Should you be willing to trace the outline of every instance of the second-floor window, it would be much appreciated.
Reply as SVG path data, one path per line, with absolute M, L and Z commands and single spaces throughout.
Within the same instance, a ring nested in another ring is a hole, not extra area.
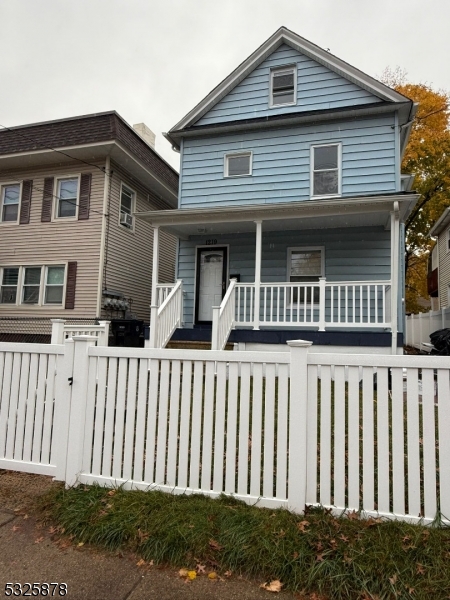
M 135 210 L 135 199 L 136 195 L 135 192 L 123 184 L 122 185 L 121 189 L 120 206 L 120 225 L 128 229 L 132 230 L 134 226 L 134 220 L 132 214 Z
M 317 196 L 321 197 L 328 196 L 339 196 L 341 192 L 341 148 L 340 144 L 325 144 L 311 147 L 311 196 Z
M 6 185 L 1 188 L 1 222 L 17 222 L 19 212 L 20 190 L 20 184 L 12 184 L 10 185 Z
M 276 107 L 275 106 L 295 104 L 296 102 L 296 68 L 294 66 L 278 69 L 271 70 L 270 97 L 270 106 Z
M 241 153 L 225 154 L 224 175 L 226 177 L 230 177 L 247 176 L 252 174 L 252 152 L 239 152 Z
M 78 177 L 70 178 L 59 179 L 57 185 L 56 212 L 56 218 L 76 217 L 77 213 L 78 193 Z

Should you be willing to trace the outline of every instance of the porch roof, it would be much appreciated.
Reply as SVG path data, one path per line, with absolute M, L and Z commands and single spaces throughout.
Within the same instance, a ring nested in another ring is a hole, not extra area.
M 262 221 L 264 231 L 315 229 L 345 227 L 382 226 L 390 230 L 390 214 L 394 209 L 394 204 L 398 202 L 400 221 L 405 221 L 420 195 L 413 193 L 398 193 L 385 195 L 314 200 L 233 206 L 151 211 L 135 213 L 135 216 L 182 239 L 194 235 L 238 233 L 255 231 L 255 221 Z

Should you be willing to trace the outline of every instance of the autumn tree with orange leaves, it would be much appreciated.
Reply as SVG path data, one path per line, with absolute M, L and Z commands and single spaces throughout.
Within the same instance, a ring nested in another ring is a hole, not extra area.
M 382 77 L 383 82 L 420 105 L 418 110 L 402 162 L 402 173 L 416 174 L 413 187 L 421 196 L 406 222 L 405 229 L 406 238 L 405 249 L 406 283 L 406 311 L 414 313 L 425 310 L 418 302 L 420 298 L 427 298 L 427 261 L 434 244 L 428 233 L 433 224 L 450 204 L 450 93 L 440 90 L 433 90 L 429 85 L 406 83 L 406 73 L 398 68 L 394 70 L 387 68 Z

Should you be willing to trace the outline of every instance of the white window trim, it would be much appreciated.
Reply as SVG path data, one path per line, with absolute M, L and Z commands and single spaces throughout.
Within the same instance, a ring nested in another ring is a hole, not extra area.
M 275 108 L 287 106 L 293 106 L 297 105 L 297 64 L 290 64 L 279 67 L 272 68 L 270 71 L 269 92 L 269 108 Z M 294 101 L 287 103 L 273 103 L 273 79 L 274 73 L 292 69 L 294 72 Z
M 224 178 L 234 178 L 247 177 L 252 176 L 253 172 L 253 151 L 239 151 L 237 152 L 230 152 L 224 154 Z M 249 156 L 249 173 L 244 174 L 240 175 L 228 175 L 228 158 L 240 157 L 238 156 Z
M 2 182 L 0 185 L 0 224 L 4 226 L 11 225 L 17 225 L 20 220 L 21 205 L 22 195 L 22 190 L 23 182 L 18 182 L 17 180 L 10 182 Z M 16 221 L 3 221 L 3 212 L 4 192 L 4 188 L 8 186 L 12 186 L 13 185 L 19 185 L 19 194 L 18 213 Z
M 48 307 L 52 307 L 56 310 L 64 309 L 65 303 L 67 283 L 68 265 L 68 261 L 57 261 L 43 264 L 41 263 L 34 264 L 30 263 L 18 265 L 10 264 L 0 266 L 0 286 L 2 285 L 3 279 L 3 270 L 9 268 L 19 268 L 16 299 L 16 303 L 5 303 L 0 305 L 4 307 L 15 306 L 21 309 L 44 309 Z M 64 278 L 62 300 L 61 304 L 45 303 L 45 291 L 47 271 L 48 267 L 64 267 Z M 39 304 L 22 303 L 25 269 L 32 267 L 41 267 L 41 275 L 39 297 Z
M 286 277 L 287 283 L 291 283 L 294 285 L 297 283 L 301 284 L 302 282 L 290 282 L 291 266 L 291 259 L 293 251 L 321 251 L 321 273 L 318 278 L 325 277 L 325 246 L 296 246 L 294 247 L 287 247 L 287 275 Z M 293 307 L 291 301 L 285 305 L 289 308 L 296 308 L 297 302 Z M 312 302 L 314 307 L 318 307 L 319 303 Z
M 136 212 L 137 192 L 132 188 L 128 185 L 121 181 L 120 189 L 119 202 L 119 214 L 118 223 L 121 230 L 125 230 L 133 234 L 135 230 L 135 218 L 133 215 L 134 212 Z M 131 228 L 125 225 L 120 223 L 121 213 L 122 215 L 121 204 L 122 192 L 123 188 L 125 188 L 132 193 L 133 197 L 132 198 L 132 205 L 131 214 L 133 217 L 133 224 Z
M 52 221 L 73 221 L 78 220 L 78 216 L 80 193 L 80 184 L 81 174 L 80 173 L 76 174 L 72 174 L 55 177 L 54 187 L 53 192 L 53 200 Z M 77 187 L 76 210 L 75 215 L 70 217 L 57 217 L 58 209 L 59 199 L 59 182 L 68 179 L 78 179 Z
M 342 193 L 342 142 L 329 141 L 331 142 L 325 142 L 318 144 L 312 144 L 310 147 L 310 197 L 315 199 L 328 198 L 332 198 L 341 197 Z M 328 147 L 331 146 L 338 146 L 338 159 L 337 163 L 338 177 L 338 192 L 335 194 L 318 195 L 314 195 L 314 149 L 321 147 Z

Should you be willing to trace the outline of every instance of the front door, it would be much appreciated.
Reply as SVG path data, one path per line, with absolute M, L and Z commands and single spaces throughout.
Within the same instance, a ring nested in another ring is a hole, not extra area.
M 196 323 L 212 322 L 212 306 L 219 306 L 225 293 L 226 287 L 227 261 L 227 248 L 223 247 L 215 247 L 210 249 L 199 248 L 197 256 L 197 283 L 196 306 Z

